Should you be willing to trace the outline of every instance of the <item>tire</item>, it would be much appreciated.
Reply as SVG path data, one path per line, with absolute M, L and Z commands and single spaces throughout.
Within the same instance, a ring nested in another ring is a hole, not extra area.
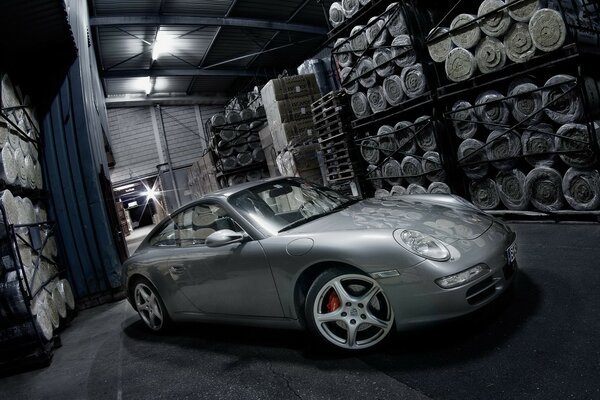
M 131 292 L 134 307 L 147 328 L 155 332 L 165 332 L 171 324 L 171 321 L 166 308 L 155 287 L 145 278 L 137 278 L 133 283 Z
M 306 321 L 310 331 L 326 343 L 338 348 L 351 351 L 362 350 L 372 347 L 382 342 L 388 335 L 394 325 L 394 316 L 392 308 L 382 289 L 376 281 L 368 276 L 340 269 L 332 269 L 324 272 L 315 279 L 308 292 L 305 308 Z

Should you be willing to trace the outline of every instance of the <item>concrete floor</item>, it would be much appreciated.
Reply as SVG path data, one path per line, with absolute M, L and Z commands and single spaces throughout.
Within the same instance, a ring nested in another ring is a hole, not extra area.
M 325 351 L 315 345 L 304 332 L 192 324 L 179 326 L 175 333 L 159 336 L 146 331 L 130 306 L 123 301 L 83 311 L 62 335 L 62 348 L 57 349 L 51 367 L 0 377 L 0 399 L 326 399 L 600 399 L 600 321 L 599 224 L 513 224 L 518 234 L 521 274 L 512 294 L 470 317 L 434 328 L 395 336 L 382 347 L 354 356 Z

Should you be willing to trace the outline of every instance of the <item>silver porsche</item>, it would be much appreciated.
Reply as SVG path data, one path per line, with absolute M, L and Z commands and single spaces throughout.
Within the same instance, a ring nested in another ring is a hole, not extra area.
M 365 349 L 380 343 L 390 332 L 465 315 L 491 302 L 508 288 L 517 271 L 515 234 L 502 222 L 484 213 L 462 198 L 450 195 L 406 195 L 385 199 L 354 200 L 330 189 L 311 184 L 296 178 L 274 178 L 224 189 L 183 207 L 155 227 L 124 265 L 124 278 L 129 300 L 147 327 L 154 331 L 162 331 L 177 321 L 199 321 L 285 328 L 307 329 L 325 343 L 348 350 Z

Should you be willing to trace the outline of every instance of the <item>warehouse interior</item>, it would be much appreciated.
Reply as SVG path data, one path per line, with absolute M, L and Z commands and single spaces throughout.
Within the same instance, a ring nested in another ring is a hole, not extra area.
M 5 0 L 0 6 L 0 66 L 0 398 L 292 398 L 479 399 L 487 395 L 502 398 L 598 398 L 599 342 L 597 248 L 600 235 L 600 73 L 595 66 L 600 57 L 600 5 L 594 0 L 460 0 L 452 4 L 430 0 L 86 0 Z M 285 176 L 297 177 L 352 198 L 395 202 L 412 195 L 458 195 L 517 232 L 520 274 L 513 287 L 497 302 L 457 321 L 392 336 L 374 350 L 350 354 L 322 348 L 302 331 L 188 322 L 165 334 L 145 331 L 127 297 L 123 266 L 154 227 L 181 208 L 216 191 Z

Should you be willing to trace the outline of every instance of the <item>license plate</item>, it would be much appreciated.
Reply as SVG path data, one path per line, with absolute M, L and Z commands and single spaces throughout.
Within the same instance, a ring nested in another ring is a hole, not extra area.
M 506 251 L 508 263 L 511 264 L 515 262 L 517 253 L 517 243 L 515 242 L 511 245 L 510 245 Z

